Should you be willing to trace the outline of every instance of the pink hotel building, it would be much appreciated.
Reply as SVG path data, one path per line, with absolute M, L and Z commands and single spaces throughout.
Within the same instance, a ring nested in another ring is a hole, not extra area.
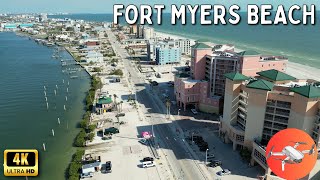
M 285 71 L 288 60 L 287 58 L 280 56 L 264 56 L 254 51 L 245 51 L 238 53 L 234 52 L 234 46 L 226 45 L 223 46 L 219 45 L 212 47 L 204 43 L 196 43 L 191 50 L 191 70 L 190 74 L 181 72 L 175 76 L 175 89 L 177 104 L 185 110 L 187 106 L 190 106 L 204 112 L 221 114 L 223 107 L 223 99 L 225 87 L 225 79 L 224 74 L 232 72 L 238 72 L 250 77 L 256 76 L 258 72 L 273 69 L 280 71 Z

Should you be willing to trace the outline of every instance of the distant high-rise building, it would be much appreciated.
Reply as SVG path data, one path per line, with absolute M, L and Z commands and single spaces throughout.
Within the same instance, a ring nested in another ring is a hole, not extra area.
M 154 28 L 150 27 L 144 27 L 143 30 L 143 37 L 144 39 L 148 39 L 149 40 L 154 39 L 155 35 Z
M 288 61 L 285 57 L 271 56 L 263 56 L 256 52 L 250 51 L 245 51 L 238 53 L 234 52 L 234 47 L 231 45 L 221 45 L 212 47 L 204 43 L 198 43 L 191 47 L 190 75 L 189 79 L 203 81 L 207 81 L 208 90 L 206 90 L 206 94 L 189 89 L 195 99 L 194 101 L 190 102 L 187 97 L 181 97 L 184 96 L 189 96 L 189 94 L 184 92 L 187 87 L 179 87 L 182 81 L 186 82 L 186 78 L 175 78 L 176 96 L 178 105 L 186 109 L 187 105 L 192 105 L 196 108 L 202 111 L 212 113 L 221 113 L 223 109 L 223 102 L 225 78 L 223 74 L 231 72 L 239 72 L 251 77 L 258 75 L 256 73 L 262 70 L 272 69 L 276 69 L 280 71 L 285 71 L 286 64 Z
M 181 57 L 181 53 L 179 48 L 171 47 L 156 47 L 156 51 L 155 49 L 156 55 L 156 63 L 159 65 L 169 64 L 180 63 Z
M 136 38 L 141 39 L 143 38 L 144 34 L 143 35 L 144 31 L 144 26 L 140 25 L 137 25 L 137 27 Z
M 39 20 L 40 22 L 44 22 L 48 20 L 47 15 L 48 14 L 43 13 L 39 15 Z

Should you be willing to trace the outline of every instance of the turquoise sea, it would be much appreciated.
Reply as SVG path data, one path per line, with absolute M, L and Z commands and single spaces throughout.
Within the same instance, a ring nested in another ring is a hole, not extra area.
M 84 104 L 83 102 L 90 84 L 89 77 L 86 72 L 82 71 L 72 74 L 80 77 L 76 79 L 70 79 L 70 74 L 61 72 L 66 68 L 61 66 L 60 60 L 52 58 L 54 47 L 49 48 L 25 37 L 18 36 L 13 33 L 0 33 L 0 60 L 1 64 L 0 69 L 1 80 L 0 97 L 0 140 L 1 164 L 3 164 L 3 151 L 6 149 L 37 149 L 39 152 L 39 177 L 30 177 L 27 179 L 56 180 L 60 180 L 64 179 L 64 174 L 67 167 L 75 150 L 72 146 L 73 140 L 79 130 L 76 126 L 81 119 L 84 112 Z M 0 179 L 19 180 L 25 179 L 25 177 L 4 177 L 1 172 Z M 60 53 L 64 59 L 71 59 L 71 57 L 65 50 Z M 49 109 L 47 109 L 44 91 L 46 92 Z M 43 151 L 43 142 L 46 146 L 46 152 Z M 75 68 L 78 66 L 70 66 L 67 68 Z M 51 135 L 54 128 L 55 136 Z M 60 119 L 60 126 L 58 123 L 58 116 Z M 3 172 L 3 166 L 1 166 L 0 171 Z M 57 95 L 53 94 L 56 89 Z M 66 104 L 66 111 L 63 109 Z M 67 95 L 67 101 L 64 99 Z
M 247 25 L 246 13 L 240 13 L 242 20 L 238 25 L 190 25 L 190 18 L 187 18 L 187 25 L 176 24 L 172 26 L 170 22 L 171 14 L 163 14 L 163 21 L 162 25 L 152 25 L 157 31 L 180 35 L 190 38 L 210 41 L 218 43 L 227 43 L 236 45 L 237 48 L 247 50 L 255 50 L 263 54 L 279 55 L 283 55 L 289 58 L 290 61 L 315 67 L 320 68 L 320 52 L 318 46 L 319 45 L 320 33 L 319 23 L 315 25 Z M 70 14 L 72 15 L 54 16 L 49 16 L 56 18 L 65 18 L 78 19 L 90 21 L 107 22 L 113 22 L 113 14 Z M 299 17 L 302 15 L 297 13 L 295 16 Z M 119 20 L 124 24 L 124 19 Z M 317 16 L 319 16 L 319 12 L 317 12 Z

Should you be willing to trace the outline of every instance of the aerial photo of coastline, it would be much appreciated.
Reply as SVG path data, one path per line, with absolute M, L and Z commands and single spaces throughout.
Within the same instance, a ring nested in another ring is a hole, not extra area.
M 268 26 L 247 24 L 206 26 L 199 24 L 174 25 L 170 23 L 171 14 L 167 12 L 163 14 L 163 24 L 156 25 L 127 24 L 122 17 L 119 24 L 113 23 L 112 2 L 102 2 L 108 8 L 104 11 L 99 5 L 82 0 L 80 7 L 72 7 L 69 2 L 63 7 L 52 4 L 52 9 L 33 0 L 28 4 L 20 6 L 18 1 L 14 0 L 0 8 L 0 59 L 1 63 L 0 120 L 1 151 L 8 149 L 36 149 L 39 153 L 39 176 L 8 177 L 1 175 L 0 179 L 38 179 L 51 180 L 89 178 L 98 180 L 103 179 L 171 180 L 220 179 L 283 179 L 272 172 L 268 165 L 267 144 L 274 135 L 282 130 L 293 128 L 301 130 L 308 134 L 315 144 L 307 153 L 317 155 L 316 165 L 303 179 L 320 180 L 320 52 L 317 45 L 320 38 L 320 28 L 314 25 L 272 25 Z M 246 21 L 246 13 L 241 11 L 240 16 Z M 304 142 L 296 142 L 295 148 Z M 3 165 L 1 171 L 6 171 Z M 297 12 L 296 17 L 302 15 Z

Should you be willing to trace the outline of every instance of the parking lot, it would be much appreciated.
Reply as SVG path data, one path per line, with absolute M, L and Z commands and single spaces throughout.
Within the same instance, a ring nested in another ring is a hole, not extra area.
M 160 175 L 164 179 L 171 179 L 169 171 L 166 168 L 166 164 L 160 160 L 156 160 L 156 167 L 142 168 L 141 166 L 142 162 L 141 161 L 144 157 L 148 157 L 152 156 L 148 147 L 138 142 L 140 137 L 136 126 L 147 127 L 147 122 L 141 120 L 137 109 L 132 103 L 128 101 L 129 94 L 132 93 L 125 82 L 111 83 L 108 81 L 104 81 L 104 86 L 100 92 L 106 92 L 110 95 L 117 94 L 117 102 L 123 101 L 121 112 L 125 114 L 123 117 L 119 117 L 119 121 L 124 123 L 121 126 L 118 122 L 118 119 L 114 116 L 118 113 L 114 112 L 109 112 L 99 115 L 92 115 L 92 123 L 94 124 L 105 120 L 105 122 L 102 128 L 96 130 L 96 131 L 111 127 L 115 127 L 119 129 L 120 133 L 112 135 L 112 139 L 103 141 L 101 136 L 96 135 L 90 145 L 86 150 L 86 154 L 90 154 L 93 156 L 100 156 L 103 167 L 107 160 L 112 162 L 112 173 L 107 173 L 95 172 L 93 177 L 90 179 L 95 179 L 99 180 L 106 179 L 140 179 L 160 179 Z

